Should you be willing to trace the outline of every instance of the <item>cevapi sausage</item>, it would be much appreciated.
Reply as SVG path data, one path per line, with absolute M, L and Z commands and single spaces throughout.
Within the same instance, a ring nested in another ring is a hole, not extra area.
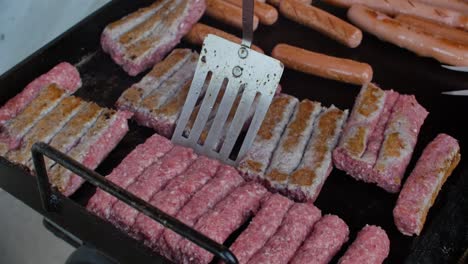
M 324 0 L 328 3 L 343 7 L 348 7 L 359 4 L 393 16 L 393 15 L 402 14 L 412 15 L 424 18 L 448 25 L 449 26 L 460 28 L 468 30 L 468 16 L 460 12 L 445 8 L 433 6 L 431 5 L 413 0 Z
M 289 19 L 309 27 L 349 47 L 354 48 L 360 44 L 362 39 L 362 31 L 345 21 L 337 17 L 311 5 L 305 5 L 294 0 L 282 0 L 280 7 L 280 12 Z
M 277 7 L 279 7 L 281 2 L 283 1 L 281 0 L 267 0 L 268 3 Z M 312 0 L 296 0 L 296 1 L 304 4 L 309 5 L 312 3 Z
M 206 8 L 206 14 L 211 17 L 226 24 L 230 25 L 237 28 L 242 29 L 242 9 L 239 7 L 227 2 L 223 0 L 206 0 L 207 7 Z M 254 16 L 253 25 L 253 30 L 257 29 L 259 21 L 257 16 Z
M 399 15 L 395 18 L 401 22 L 417 28 L 427 33 L 431 33 L 438 37 L 444 38 L 450 40 L 464 44 L 468 44 L 468 32 L 450 27 L 434 22 L 413 16 L 407 15 Z
M 319 76 L 325 78 L 358 85 L 362 85 L 371 81 L 373 73 L 371 66 L 367 64 L 347 59 L 334 57 L 306 50 L 285 44 L 279 44 L 273 49 L 272 56 L 281 61 L 286 67 L 306 73 Z
M 278 19 L 278 11 L 273 6 L 258 1 L 254 1 L 254 13 L 258 18 L 260 23 L 266 25 L 271 25 L 275 23 Z M 239 7 L 242 7 L 242 1 L 244 0 L 223 0 Z
M 208 34 L 212 34 L 226 39 L 233 42 L 240 44 L 242 40 L 239 38 L 233 35 L 218 29 L 201 23 L 196 23 L 192 28 L 184 38 L 184 39 L 193 44 L 198 46 L 202 45 L 205 38 Z M 262 49 L 257 46 L 252 45 L 252 49 L 258 51 L 256 52 L 264 53 Z
M 418 1 L 423 2 L 432 5 L 446 8 L 460 11 L 461 12 L 467 13 L 468 11 L 468 1 L 464 0 L 420 0 Z
M 468 66 L 468 46 L 445 39 L 435 37 L 431 34 L 416 29 L 406 25 L 381 13 L 360 5 L 353 5 L 348 11 L 348 18 L 354 23 L 364 30 L 374 35 L 383 40 L 412 51 L 421 56 L 434 58 L 443 63 L 459 66 Z

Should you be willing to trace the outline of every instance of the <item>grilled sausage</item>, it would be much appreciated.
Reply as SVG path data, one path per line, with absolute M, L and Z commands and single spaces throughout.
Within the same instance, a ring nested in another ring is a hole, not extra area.
M 466 13 L 468 13 L 468 1 L 464 0 L 418 0 L 421 2 L 436 6 L 442 7 L 455 10 Z
M 240 29 L 242 29 L 242 10 L 241 8 L 230 3 L 226 2 L 222 0 L 206 0 L 207 7 L 206 10 L 206 14 L 211 17 L 224 23 Z M 253 30 L 257 29 L 259 21 L 258 17 L 254 15 L 253 26 Z
M 437 7 L 424 3 L 411 0 L 324 0 L 328 3 L 343 7 L 349 7 L 352 5 L 360 4 L 384 13 L 390 15 L 405 14 L 412 15 L 424 18 L 448 25 L 449 26 L 460 28 L 468 30 L 468 16 L 460 12 L 441 7 Z
M 226 39 L 233 42 L 240 44 L 242 40 L 239 38 L 233 35 L 218 29 L 201 23 L 196 23 L 184 38 L 187 41 L 195 45 L 200 46 L 202 45 L 205 38 L 208 34 L 212 34 Z M 252 49 L 260 53 L 264 53 L 262 49 L 257 46 L 252 45 Z
M 412 51 L 421 56 L 434 58 L 443 63 L 459 66 L 468 66 L 468 46 L 448 40 L 435 37 L 431 34 L 410 27 L 381 13 L 360 5 L 354 5 L 348 11 L 348 18 L 354 23 L 366 31 L 377 36 L 381 39 Z
M 283 1 L 281 0 L 267 0 L 268 3 L 277 7 L 279 7 L 281 2 Z M 309 5 L 312 3 L 312 0 L 297 0 L 295 1 L 300 2 L 304 4 Z
M 271 25 L 275 23 L 278 19 L 278 11 L 272 6 L 255 0 L 254 5 L 254 13 L 258 18 L 260 23 L 266 25 Z M 244 0 L 223 0 L 239 7 L 242 7 L 242 1 Z
M 395 18 L 399 21 L 405 24 L 409 25 L 425 32 L 434 34 L 435 36 L 455 41 L 461 43 L 468 44 L 468 32 L 450 27 L 434 22 L 413 16 L 407 15 L 399 15 Z
M 280 7 L 280 11 L 283 15 L 292 20 L 309 27 L 349 47 L 354 48 L 360 44 L 362 39 L 362 32 L 354 26 L 329 13 L 311 5 L 305 5 L 294 0 L 282 0 Z
M 288 67 L 302 72 L 348 83 L 360 85 L 370 82 L 372 78 L 373 72 L 371 66 L 367 64 L 347 59 L 341 58 L 333 57 L 284 44 L 279 44 L 273 49 L 272 56 L 278 59 Z

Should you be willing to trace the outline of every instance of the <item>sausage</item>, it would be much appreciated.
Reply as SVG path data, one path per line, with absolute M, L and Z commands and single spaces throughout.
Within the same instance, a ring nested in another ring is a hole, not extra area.
M 437 23 L 427 20 L 413 16 L 407 15 L 399 15 L 395 18 L 399 21 L 412 27 L 414 27 L 427 33 L 431 33 L 438 37 L 444 38 L 450 40 L 461 43 L 468 44 L 468 32 L 450 27 Z
M 281 0 L 267 0 L 268 3 L 277 7 L 279 7 L 281 2 L 283 1 Z M 312 3 L 312 0 L 296 0 L 296 2 L 299 2 L 304 4 L 309 5 Z
M 211 17 L 224 23 L 237 28 L 242 29 L 242 9 L 239 7 L 231 4 L 222 0 L 206 0 L 207 7 L 206 10 L 206 14 Z M 257 29 L 259 21 L 258 17 L 254 15 L 253 26 L 253 30 Z
M 362 85 L 371 81 L 373 73 L 371 66 L 367 64 L 347 59 L 334 57 L 306 50 L 285 44 L 279 44 L 273 49 L 272 56 L 281 61 L 286 67 L 303 72 L 325 78 L 358 85 Z
M 260 23 L 266 25 L 271 25 L 275 23 L 278 19 L 278 11 L 272 6 L 268 4 L 257 1 L 254 1 L 254 13 L 258 18 Z M 242 1 L 244 0 L 223 0 L 239 7 L 242 7 Z
M 436 6 L 442 7 L 459 11 L 464 13 L 468 13 L 468 2 L 465 0 L 418 0 L 421 2 Z
M 196 23 L 184 38 L 187 41 L 195 45 L 200 46 L 202 45 L 205 38 L 208 34 L 212 34 L 226 39 L 233 42 L 240 44 L 242 40 L 239 38 L 233 35 L 218 29 L 201 23 Z M 258 46 L 252 45 L 252 49 L 263 54 L 265 52 L 260 48 Z
M 366 31 L 374 35 L 383 40 L 407 49 L 421 56 L 434 58 L 443 63 L 459 66 L 468 66 L 468 46 L 445 39 L 437 38 L 432 35 L 408 26 L 381 13 L 360 5 L 354 5 L 348 11 L 348 18 L 354 23 Z
M 402 14 L 412 15 L 424 18 L 454 27 L 460 28 L 468 30 L 468 16 L 458 11 L 447 9 L 448 8 L 437 7 L 424 3 L 413 0 L 324 0 L 328 3 L 343 7 L 348 7 L 359 4 L 393 16 L 393 15 Z
M 282 0 L 280 7 L 280 12 L 286 17 L 294 21 L 309 27 L 349 47 L 354 48 L 360 44 L 362 39 L 362 33 L 359 29 L 345 21 L 344 21 L 337 17 L 311 5 L 305 5 L 294 0 Z

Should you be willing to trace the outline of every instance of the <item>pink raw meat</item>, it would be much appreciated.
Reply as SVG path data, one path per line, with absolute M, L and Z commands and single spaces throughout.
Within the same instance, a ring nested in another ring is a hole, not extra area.
M 40 76 L 27 85 L 21 92 L 11 99 L 4 105 L 0 109 L 0 124 L 2 124 L 6 121 L 13 118 L 21 112 L 39 93 L 43 88 L 50 84 L 55 83 L 61 88 L 71 93 L 75 92 L 79 88 L 81 87 L 81 79 L 78 70 L 72 65 L 66 62 L 62 62 L 54 67 L 48 72 Z
M 296 253 L 290 264 L 326 264 L 330 262 L 334 256 L 340 249 L 343 244 L 348 240 L 349 229 L 345 222 L 337 216 L 333 215 L 326 215 L 315 224 L 312 232 L 301 247 Z
M 296 203 L 291 208 L 286 215 L 279 229 L 268 241 L 262 249 L 254 255 L 248 263 L 253 264 L 286 264 L 291 260 L 295 253 L 312 229 L 314 225 L 321 217 L 321 211 L 316 207 L 310 203 Z
M 126 188 L 149 166 L 163 156 L 172 149 L 173 145 L 169 140 L 156 134 L 145 141 L 145 143 L 139 145 L 128 155 L 124 159 L 106 178 L 121 187 Z M 115 197 L 101 190 L 97 190 L 96 194 L 88 201 L 87 209 L 93 212 L 104 219 L 108 218 L 112 204 L 116 201 Z
M 179 146 L 175 146 L 172 150 L 167 153 L 164 157 L 151 165 L 140 175 L 136 181 L 131 184 L 127 190 L 145 201 L 149 201 L 154 194 L 158 192 L 172 179 L 186 170 L 193 162 L 197 156 L 192 149 Z M 113 205 L 111 210 L 109 219 L 113 224 L 122 229 L 128 231 L 132 225 L 133 225 L 138 214 L 137 210 L 129 206 L 125 203 L 121 201 L 116 201 Z
M 372 226 L 366 225 L 358 234 L 354 242 L 350 245 L 348 249 L 343 256 L 339 260 L 338 264 L 381 264 L 385 260 L 389 253 L 390 247 L 390 242 L 386 233 L 383 229 L 377 226 Z
M 179 210 L 186 204 L 196 191 L 200 189 L 204 185 L 214 176 L 219 166 L 219 162 L 205 157 L 199 157 L 187 170 L 187 171 L 170 181 L 164 190 L 154 195 L 151 199 L 151 204 L 166 213 L 172 216 L 176 215 Z M 139 214 L 132 228 L 137 237 L 143 237 L 145 244 L 158 250 L 157 245 L 158 240 L 164 228 L 163 226 L 145 215 Z

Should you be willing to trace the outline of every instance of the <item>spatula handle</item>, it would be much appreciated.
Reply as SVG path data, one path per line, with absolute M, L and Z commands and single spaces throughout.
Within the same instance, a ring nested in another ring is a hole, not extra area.
M 243 18 L 243 34 L 242 45 L 247 47 L 250 48 L 253 40 L 253 29 L 254 7 L 254 0 L 243 0 L 242 8 L 243 10 L 242 14 Z

